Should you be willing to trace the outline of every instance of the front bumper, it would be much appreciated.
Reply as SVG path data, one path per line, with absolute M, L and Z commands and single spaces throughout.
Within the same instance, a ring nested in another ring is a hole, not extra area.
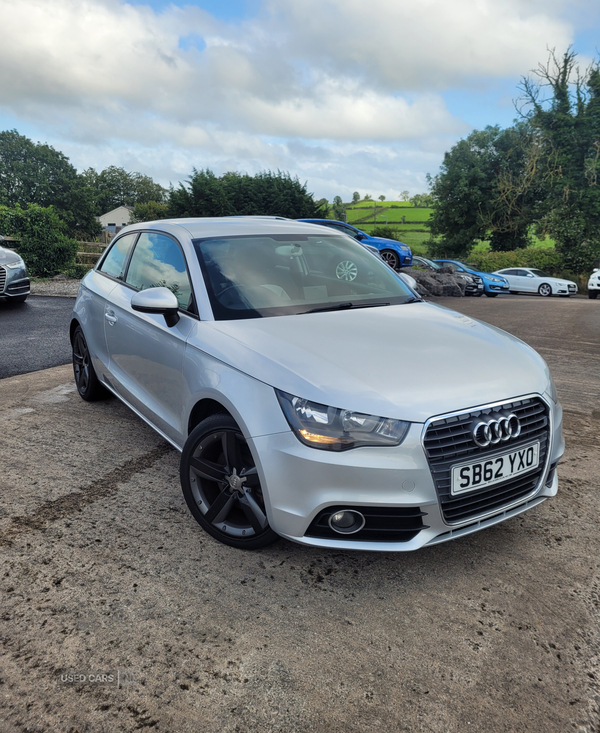
M 590 278 L 587 285 L 588 291 L 600 291 L 600 278 L 596 278 L 592 279 Z
M 495 283 L 485 283 L 485 292 L 507 293 L 507 294 L 511 291 L 508 285 L 499 284 Z
M 16 268 L 11 268 L 0 265 L 0 297 L 14 297 L 25 296 L 30 293 L 30 281 L 27 275 L 24 267 Z
M 555 467 L 564 450 L 562 435 L 562 411 L 560 406 L 545 401 L 549 408 L 549 426 L 548 448 L 539 480 L 532 491 L 519 499 L 459 522 L 446 522 L 423 444 L 425 425 L 413 423 L 402 445 L 392 448 L 361 448 L 339 453 L 317 450 L 301 444 L 292 431 L 253 438 L 251 443 L 266 494 L 267 512 L 272 529 L 287 539 L 303 544 L 330 548 L 387 551 L 408 551 L 470 533 L 499 522 L 529 509 L 557 492 L 558 482 Z M 327 524 L 326 517 L 343 508 L 362 511 L 367 518 L 365 529 L 369 528 L 370 517 L 375 517 L 373 527 L 384 527 L 384 531 L 361 535 L 365 539 L 321 531 Z M 386 541 L 386 533 L 394 529 L 393 541 Z

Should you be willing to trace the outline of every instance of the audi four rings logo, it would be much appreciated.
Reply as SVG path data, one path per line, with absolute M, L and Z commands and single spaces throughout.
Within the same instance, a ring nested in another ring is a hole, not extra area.
M 480 422 L 475 425 L 472 433 L 474 442 L 479 446 L 483 448 L 518 437 L 521 431 L 521 425 L 516 415 L 511 413 L 510 415 L 490 420 L 486 422 Z

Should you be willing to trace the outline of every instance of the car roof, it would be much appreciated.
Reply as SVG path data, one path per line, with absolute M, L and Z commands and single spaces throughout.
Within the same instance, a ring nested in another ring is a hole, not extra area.
M 355 227 L 347 222 L 344 222 L 339 220 L 335 220 L 319 218 L 301 218 L 296 221 L 303 222 L 325 222 L 335 224 L 341 224 L 355 229 Z
M 323 235 L 323 226 L 275 217 L 255 217 L 233 216 L 231 217 L 215 217 L 166 219 L 130 225 L 122 229 L 120 233 L 142 230 L 156 230 L 166 232 L 176 236 L 185 230 L 192 239 L 214 237 L 279 234 L 297 234 L 318 233 Z

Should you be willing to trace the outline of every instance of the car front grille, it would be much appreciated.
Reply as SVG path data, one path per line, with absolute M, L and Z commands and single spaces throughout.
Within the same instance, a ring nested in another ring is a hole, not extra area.
M 0 266 L 0 293 L 3 293 L 5 288 L 6 278 L 6 270 L 4 267 Z
M 306 532 L 304 536 L 325 539 L 332 539 L 350 541 L 389 542 L 407 542 L 414 538 L 421 531 L 429 527 L 423 523 L 423 517 L 427 515 L 419 507 L 400 507 L 332 506 L 318 513 Z M 329 518 L 334 514 L 343 510 L 353 510 L 361 513 L 365 519 L 365 525 L 360 531 L 350 534 L 342 534 L 333 530 L 329 525 Z
M 480 408 L 473 411 L 434 420 L 428 425 L 424 440 L 424 446 L 445 521 L 450 524 L 459 523 L 496 511 L 531 496 L 537 490 L 546 465 L 549 435 L 549 411 L 547 405 L 539 398 L 533 397 Z M 451 472 L 454 465 L 487 458 L 511 450 L 516 450 L 534 442 L 540 442 L 539 465 L 533 472 L 515 477 L 504 482 L 453 496 L 451 492 Z M 515 439 L 482 448 L 475 443 L 472 436 L 472 428 L 475 421 L 488 421 L 513 412 L 518 418 L 521 426 L 521 434 Z

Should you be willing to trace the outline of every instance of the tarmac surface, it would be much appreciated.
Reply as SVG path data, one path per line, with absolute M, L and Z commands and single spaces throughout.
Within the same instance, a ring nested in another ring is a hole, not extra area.
M 0 639 L 0 730 L 73 733 L 126 731 L 279 732 L 497 731 L 594 732 L 599 730 L 600 573 L 598 522 L 600 507 L 600 302 L 579 298 L 564 300 L 518 296 L 436 301 L 504 328 L 535 346 L 550 365 L 564 409 L 567 451 L 559 469 L 559 495 L 525 514 L 474 535 L 412 553 L 353 553 L 308 548 L 284 541 L 250 554 L 223 546 L 202 532 L 187 511 L 178 482 L 178 453 L 116 399 L 90 404 L 77 397 L 69 365 L 0 380 L 0 453 L 4 467 L 0 488 Z

